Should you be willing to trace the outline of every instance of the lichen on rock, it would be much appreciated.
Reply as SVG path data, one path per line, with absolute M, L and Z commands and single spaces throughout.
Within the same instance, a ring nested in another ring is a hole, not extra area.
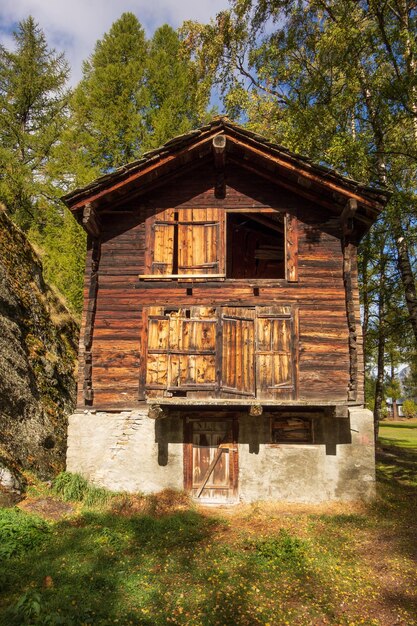
M 78 325 L 59 297 L 43 280 L 41 261 L 24 235 L 0 209 L 0 457 L 11 459 L 17 468 L 32 470 L 44 479 L 63 470 L 65 463 L 67 417 L 73 409 L 75 398 L 75 378 L 74 373 L 77 351 Z

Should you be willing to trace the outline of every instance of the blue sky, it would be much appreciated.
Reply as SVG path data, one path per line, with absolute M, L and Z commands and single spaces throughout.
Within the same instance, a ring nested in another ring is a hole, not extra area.
M 0 0 L 0 43 L 8 48 L 12 47 L 12 31 L 20 20 L 32 15 L 45 33 L 49 46 L 64 52 L 72 70 L 71 83 L 75 84 L 81 78 L 81 64 L 92 52 L 94 45 L 120 16 L 123 12 L 132 11 L 138 18 L 149 37 L 156 28 L 164 23 L 168 23 L 176 28 L 186 19 L 190 19 L 206 22 L 220 11 L 228 7 L 228 0 L 77 0 Z

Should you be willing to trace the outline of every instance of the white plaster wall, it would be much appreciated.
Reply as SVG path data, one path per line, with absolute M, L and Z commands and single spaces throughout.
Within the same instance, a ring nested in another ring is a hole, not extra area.
M 241 501 L 270 500 L 294 502 L 315 503 L 331 500 L 368 500 L 375 496 L 375 464 L 372 414 L 369 410 L 356 408 L 349 411 L 350 443 L 335 443 L 333 450 L 328 450 L 325 444 L 303 445 L 280 444 L 272 447 L 267 444 L 260 444 L 258 448 L 251 452 L 249 444 L 239 444 L 239 496 Z M 338 425 L 334 422 L 327 425 L 327 430 Z
M 96 412 L 75 413 L 69 419 L 67 461 L 67 471 L 78 472 L 95 484 L 117 491 L 152 493 L 166 488 L 183 489 L 183 443 L 168 443 L 168 455 L 161 455 L 158 444 L 155 439 L 155 420 L 148 419 L 147 410 L 131 412 L 114 413 Z
M 375 494 L 375 474 L 372 412 L 362 409 L 351 409 L 349 417 L 340 429 L 341 420 L 332 418 L 322 421 L 322 440 L 326 442 L 309 445 L 279 445 L 272 447 L 264 442 L 269 440 L 269 422 L 267 418 L 262 421 L 242 415 L 240 422 L 239 441 L 248 443 L 239 443 L 239 499 L 244 502 L 263 500 L 315 503 L 331 500 L 368 500 Z M 146 408 L 140 411 L 115 413 L 95 412 L 76 413 L 69 418 L 67 470 L 80 473 L 95 484 L 119 491 L 151 493 L 167 488 L 183 489 L 183 431 L 182 420 L 178 418 L 157 422 L 149 418 Z

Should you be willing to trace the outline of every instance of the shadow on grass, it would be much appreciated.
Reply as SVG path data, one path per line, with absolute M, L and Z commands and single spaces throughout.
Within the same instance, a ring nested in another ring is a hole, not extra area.
M 233 625 L 241 624 L 292 623 L 291 618 L 304 602 L 320 616 L 334 617 L 332 581 L 327 580 L 325 568 L 313 567 L 310 558 L 314 546 L 284 531 L 249 541 L 243 538 L 233 544 L 220 542 L 219 537 L 227 528 L 227 522 L 190 510 L 157 517 L 142 514 L 128 517 L 91 511 L 77 518 L 52 525 L 50 534 L 42 548 L 0 564 L 0 585 L 4 600 L 0 607 L 0 625 L 17 626 L 63 624 L 67 626 L 125 624 L 149 626 L 172 624 Z
M 415 539 L 417 535 L 417 449 L 406 449 L 391 445 L 383 445 L 377 452 L 377 476 L 379 495 L 377 502 L 371 508 L 371 512 L 375 513 L 381 525 L 381 529 L 390 528 L 396 534 L 398 546 L 407 557 L 417 560 L 417 547 Z
M 77 626 L 90 623 L 99 626 L 112 624 L 154 626 L 170 624 L 234 625 L 331 623 L 346 623 L 347 613 L 351 622 L 377 617 L 379 608 L 367 608 L 368 581 L 363 578 L 354 539 L 370 528 L 375 536 L 387 534 L 393 559 L 400 555 L 416 560 L 417 514 L 417 485 L 413 481 L 417 468 L 417 451 L 383 447 L 378 459 L 379 500 L 369 508 L 369 514 L 310 515 L 311 527 L 308 536 L 299 537 L 286 531 L 268 532 L 263 536 L 227 533 L 227 521 L 189 509 L 159 516 L 146 514 L 127 515 L 89 511 L 79 517 L 51 525 L 51 531 L 42 547 L 0 563 L 0 626 L 56 625 Z M 404 607 L 411 615 L 416 603 L 400 589 L 381 589 L 381 602 L 396 614 L 397 607 Z
M 200 617 L 203 624 L 215 623 L 214 616 L 220 598 L 215 589 L 219 564 L 211 561 L 210 552 L 216 530 L 223 522 L 188 509 L 158 518 L 145 515 L 128 517 L 89 512 L 74 520 L 61 522 L 52 526 L 52 532 L 42 549 L 33 550 L 20 558 L 13 558 L 0 564 L 0 590 L 3 600 L 0 604 L 0 624 L 6 626 L 41 624 L 64 624 L 68 626 L 85 624 L 106 625 L 113 623 L 151 625 L 183 622 L 191 614 Z M 246 603 L 245 590 L 241 590 L 227 606 L 231 618 L 233 605 L 245 611 Z M 208 593 L 211 577 L 213 581 L 212 593 Z
M 383 436 L 379 436 L 379 441 L 382 446 L 394 446 L 407 449 L 415 450 L 416 445 L 414 441 L 411 441 L 407 439 L 393 438 L 384 438 Z
M 380 432 L 381 432 L 386 428 L 400 428 L 413 429 L 417 429 L 417 422 L 403 422 L 390 421 L 386 422 L 381 422 L 379 426 L 380 428 Z

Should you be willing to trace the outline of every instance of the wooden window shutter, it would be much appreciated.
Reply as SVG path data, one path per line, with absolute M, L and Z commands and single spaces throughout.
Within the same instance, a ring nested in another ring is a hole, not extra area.
M 218 209 L 198 209 L 188 210 L 184 209 L 179 211 L 178 218 L 178 274 L 219 274 L 223 272 L 220 261 L 221 247 L 220 220 L 220 213 Z
M 288 214 L 286 216 L 286 226 L 285 230 L 286 234 L 286 279 L 290 282 L 298 282 L 298 221 L 295 216 Z
M 148 249 L 146 267 L 147 273 L 154 275 L 161 275 L 172 274 L 173 270 L 174 256 L 175 215 L 173 208 L 157 214 L 146 222 L 148 226 L 146 239 L 148 244 Z
M 294 362 L 292 341 L 293 331 L 293 320 L 291 314 L 291 307 L 287 306 L 257 307 L 256 348 L 257 395 L 261 398 L 268 398 L 285 397 L 289 399 L 293 397 L 294 385 Z
M 146 369 L 146 386 L 157 389 L 165 389 L 168 384 L 168 365 L 169 343 L 169 319 L 164 315 L 164 311 L 162 307 L 153 307 L 148 310 L 147 352 Z
M 181 309 L 170 311 L 158 316 L 149 315 L 148 328 L 148 351 L 146 385 L 147 389 L 162 389 L 173 392 L 177 389 L 214 389 L 216 382 L 215 355 L 217 318 L 215 309 L 207 307 L 193 307 L 189 309 Z
M 222 365 L 221 388 L 222 392 L 245 396 L 255 397 L 255 308 L 223 307 L 221 316 L 222 332 Z

